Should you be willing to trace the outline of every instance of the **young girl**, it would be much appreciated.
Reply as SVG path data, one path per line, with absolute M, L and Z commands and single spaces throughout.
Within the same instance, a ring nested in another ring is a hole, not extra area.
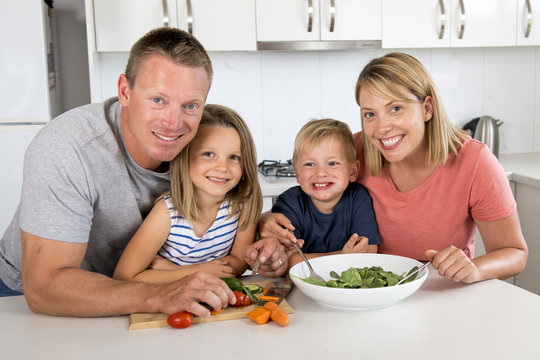
M 113 277 L 119 279 L 160 283 L 173 281 L 195 272 L 202 271 L 221 277 L 236 276 L 241 274 L 248 268 L 242 256 L 243 248 L 250 246 L 255 239 L 257 222 L 262 208 L 262 196 L 257 177 L 255 146 L 249 130 L 244 122 L 236 112 L 224 106 L 207 104 L 196 136 L 170 164 L 171 190 L 156 201 L 155 205 L 125 249 L 117 265 Z

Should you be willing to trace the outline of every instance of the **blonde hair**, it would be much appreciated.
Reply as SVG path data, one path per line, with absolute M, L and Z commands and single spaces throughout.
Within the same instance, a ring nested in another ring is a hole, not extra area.
M 324 118 L 326 119 L 312 120 L 306 123 L 300 130 L 297 135 L 294 143 L 293 158 L 293 164 L 295 164 L 298 158 L 299 153 L 306 147 L 313 147 L 320 144 L 324 141 L 332 139 L 340 143 L 345 151 L 347 161 L 351 164 L 355 163 L 357 155 L 357 151 L 354 137 L 349 127 L 346 123 L 334 119 Z
M 258 180 L 257 171 L 256 153 L 253 139 L 247 126 L 240 116 L 233 110 L 225 106 L 210 104 L 206 104 L 199 127 L 210 126 L 218 126 L 235 129 L 240 136 L 241 146 L 242 177 L 238 185 L 226 194 L 225 199 L 231 202 L 232 207 L 231 216 L 241 210 L 244 212 L 243 222 L 239 226 L 239 230 L 245 230 L 250 224 L 257 222 L 262 210 L 262 194 Z M 178 213 L 191 223 L 198 218 L 197 209 L 195 201 L 195 189 L 189 174 L 189 153 L 191 147 L 189 143 L 170 163 L 171 188 L 169 192 L 173 204 Z
M 364 67 L 357 80 L 355 91 L 356 102 L 360 105 L 359 101 L 360 91 L 363 89 L 377 96 L 387 99 L 408 102 L 413 102 L 403 91 L 403 87 L 417 98 L 422 103 L 427 96 L 431 96 L 433 103 L 433 118 L 425 123 L 425 133 L 427 148 L 427 154 L 426 161 L 427 165 L 434 165 L 443 164 L 447 159 L 450 153 L 457 154 L 462 141 L 467 136 L 465 132 L 452 124 L 446 112 L 433 80 L 423 65 L 416 58 L 404 53 L 394 52 L 372 60 Z M 372 176 L 380 176 L 383 168 L 388 163 L 377 148 L 369 142 L 363 131 L 363 144 L 365 152 L 365 160 Z

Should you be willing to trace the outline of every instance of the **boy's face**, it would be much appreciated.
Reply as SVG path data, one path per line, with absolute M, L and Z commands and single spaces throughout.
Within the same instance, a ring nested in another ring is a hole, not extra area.
M 349 182 L 355 180 L 357 165 L 356 161 L 352 164 L 347 160 L 345 151 L 343 145 L 334 139 L 328 139 L 317 145 L 308 144 L 299 151 L 294 168 L 298 182 L 305 193 L 310 196 L 314 204 L 319 211 L 323 213 L 331 213 L 333 209 L 340 199 Z

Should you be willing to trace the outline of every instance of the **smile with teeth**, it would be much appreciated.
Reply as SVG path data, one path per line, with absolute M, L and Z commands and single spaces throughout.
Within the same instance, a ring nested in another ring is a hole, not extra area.
M 327 182 L 323 183 L 313 183 L 313 187 L 318 188 L 320 189 L 329 187 L 329 186 L 333 184 L 330 182 Z
M 402 139 L 404 135 L 398 135 L 392 137 L 383 139 L 379 139 L 383 146 L 387 147 L 391 147 L 395 145 Z
M 154 135 L 159 138 L 163 140 L 170 141 L 172 141 L 177 139 L 182 135 L 178 135 L 173 137 L 168 137 L 160 134 L 156 132 L 153 132 Z
M 208 176 L 207 178 L 212 181 L 219 182 L 224 182 L 228 181 L 228 179 L 215 177 L 211 176 Z

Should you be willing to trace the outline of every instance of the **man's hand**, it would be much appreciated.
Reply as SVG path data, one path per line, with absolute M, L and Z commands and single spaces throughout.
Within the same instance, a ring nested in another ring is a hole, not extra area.
M 259 266 L 258 273 L 263 276 L 268 277 L 278 277 L 283 275 L 286 271 L 288 267 L 288 258 L 285 247 L 274 237 L 261 239 L 243 250 L 243 258 L 252 268 L 258 256 L 259 260 Z
M 200 271 L 172 283 L 160 285 L 163 289 L 159 298 L 160 302 L 158 311 L 168 314 L 175 313 L 181 311 L 187 311 L 195 315 L 202 317 L 206 317 L 210 316 L 210 311 L 200 303 L 206 303 L 214 309 L 219 310 L 225 307 L 229 304 L 234 305 L 236 300 L 235 296 L 223 280 L 211 275 Z
M 273 237 L 278 239 L 284 246 L 292 245 L 292 243 L 297 241 L 296 237 L 294 236 L 293 232 L 295 228 L 287 217 L 279 213 L 275 213 L 267 212 L 262 214 L 259 220 L 259 233 L 261 238 L 269 238 Z

